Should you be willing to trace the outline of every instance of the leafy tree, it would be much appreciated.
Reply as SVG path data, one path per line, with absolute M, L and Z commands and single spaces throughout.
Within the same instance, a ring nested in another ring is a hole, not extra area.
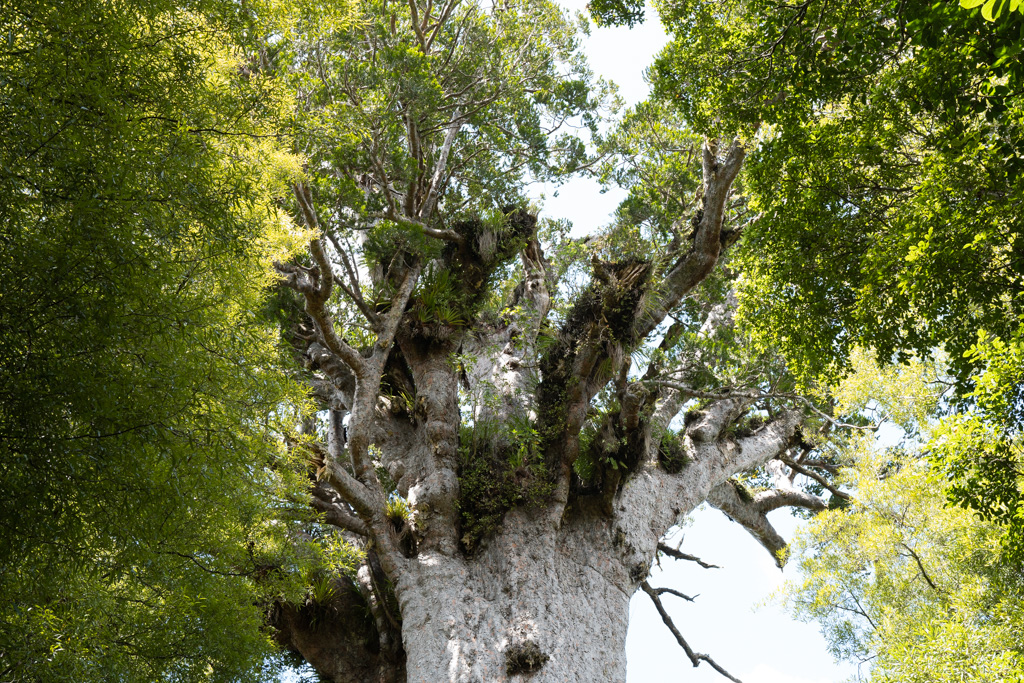
M 697 2 L 668 3 L 661 14 L 674 39 L 659 58 L 653 71 L 655 90 L 698 131 L 745 134 L 752 148 L 744 181 L 756 218 L 743 240 L 745 283 L 740 295 L 749 318 L 783 345 L 788 357 L 812 375 L 840 364 L 857 343 L 875 348 L 884 359 L 947 345 L 957 377 L 964 381 L 975 366 L 961 355 L 975 343 L 978 328 L 1000 336 L 1017 328 L 1016 294 L 1020 286 L 1013 246 L 1020 228 L 1013 207 L 1019 188 L 1018 122 L 1019 42 L 1004 39 L 1020 30 L 1017 25 L 981 32 L 968 16 L 945 5 L 862 3 L 841 7 L 811 1 L 780 13 L 768 2 L 717 13 Z
M 686 558 L 658 540 L 705 499 L 748 529 L 781 565 L 786 546 L 766 514 L 785 505 L 817 512 L 851 497 L 832 481 L 843 454 L 829 444 L 834 397 L 799 394 L 820 369 L 838 371 L 854 340 L 877 340 L 884 354 L 933 344 L 963 314 L 979 329 L 1016 330 L 1013 296 L 992 304 L 985 296 L 1014 277 L 994 236 L 970 243 L 998 260 L 974 266 L 970 305 L 941 308 L 931 288 L 908 276 L 891 325 L 873 328 L 855 294 L 892 266 L 889 245 L 865 265 L 845 252 L 843 289 L 777 260 L 787 247 L 765 223 L 785 149 L 814 150 L 808 161 L 844 165 L 813 145 L 815 131 L 854 103 L 859 82 L 898 73 L 918 56 L 873 6 L 856 7 L 842 41 L 863 48 L 831 70 L 804 28 L 811 3 L 779 18 L 767 5 L 704 13 L 702 5 L 665 5 L 666 22 L 679 38 L 653 72 L 661 99 L 632 112 L 620 130 L 601 141 L 597 117 L 616 104 L 610 87 L 595 81 L 577 51 L 576 26 L 547 0 L 520 0 L 492 5 L 371 0 L 357 8 L 301 1 L 283 23 L 266 24 L 281 8 L 210 2 L 191 5 L 83 5 L 77 14 L 37 3 L 11 15 L 2 62 L 2 117 L 16 144 L 3 152 L 5 281 L 2 392 L 4 545 L 4 676 L 50 680 L 100 678 L 110 670 L 123 680 L 251 679 L 270 643 L 256 622 L 265 616 L 277 641 L 332 681 L 622 679 L 629 597 L 639 588 L 661 600 L 645 578 L 659 552 Z M 538 220 L 523 184 L 592 168 L 632 190 L 612 224 L 580 241 L 564 225 Z M 1013 51 L 993 43 L 986 76 L 975 61 L 947 75 L 953 57 L 939 50 L 931 69 L 954 84 L 989 84 L 991 95 L 943 105 L 978 108 L 966 138 L 1002 164 L 998 182 L 1014 184 L 1013 164 L 983 145 L 998 136 L 1014 101 L 997 89 L 1017 79 Z M 778 309 L 803 286 L 825 297 L 827 318 L 794 322 Z M 293 376 L 302 377 L 316 409 L 300 417 L 288 407 Z M 970 175 L 954 158 L 927 159 L 951 185 Z M 936 273 L 943 268 L 909 222 L 897 245 L 916 244 Z M 901 120 L 891 133 L 914 155 L 928 149 Z M 606 143 L 622 166 L 604 165 L 588 151 L 587 140 Z M 914 11 L 904 24 L 925 36 L 936 9 Z M 286 450 L 311 464 L 306 481 L 290 479 Z M 296 254 L 281 187 L 309 250 Z M 282 284 L 265 303 L 266 268 L 273 259 Z M 721 665 L 692 649 L 671 625 L 693 664 Z M 802 347 L 803 325 L 833 335 Z M 287 334 L 287 355 L 276 348 L 270 318 Z M 1003 210 L 983 216 L 1001 230 L 1015 218 Z M 742 52 L 765 34 L 777 43 L 765 52 Z M 923 106 L 912 121 L 947 121 Z M 990 44 L 949 19 L 976 47 Z M 305 168 L 278 150 L 291 143 Z M 810 278 L 778 287 L 786 272 Z M 792 203 L 807 215 L 817 198 Z M 274 126 L 288 111 L 288 136 Z
M 1021 602 L 1024 596 L 1019 569 L 1000 560 L 1005 529 L 966 510 L 944 505 L 941 474 L 931 468 L 921 449 L 937 422 L 931 418 L 939 409 L 921 376 L 922 366 L 916 362 L 903 372 L 882 374 L 873 364 L 862 362 L 839 393 L 863 406 L 872 390 L 885 389 L 894 400 L 875 405 L 919 415 L 919 434 L 899 447 L 882 448 L 874 435 L 845 441 L 842 447 L 850 467 L 842 477 L 854 496 L 849 506 L 817 515 L 793 545 L 804 579 L 788 587 L 785 598 L 798 615 L 819 621 L 835 655 L 867 665 L 872 681 L 1013 681 L 1024 675 L 1024 661 L 1021 657 Z
M 979 334 L 979 343 L 968 352 L 986 368 L 975 379 L 976 388 L 969 397 L 972 408 L 948 417 L 935 431 L 931 447 L 932 457 L 948 481 L 947 494 L 952 501 L 973 511 L 985 521 L 1004 525 L 1007 529 L 1001 538 L 1006 558 L 1018 565 L 1024 558 L 1024 457 L 1021 452 L 1021 356 L 1022 350 L 1019 330 L 1009 342 Z
M 6 136 L 0 155 L 0 495 L 0 675 L 3 681 L 251 680 L 272 648 L 262 625 L 259 577 L 292 554 L 272 502 L 302 491 L 288 480 L 286 454 L 271 433 L 285 402 L 301 397 L 275 366 L 279 359 L 274 329 L 261 314 L 272 259 L 287 257 L 295 239 L 273 201 L 296 164 L 276 151 L 268 124 L 282 100 L 271 83 L 240 56 L 260 10 L 219 2 L 26 1 L 0 11 L 0 123 Z
M 960 6 L 966 9 L 973 9 L 981 6 L 981 15 L 988 21 L 993 22 L 999 19 L 1005 10 L 1009 14 L 1021 11 L 1019 0 L 960 0 Z

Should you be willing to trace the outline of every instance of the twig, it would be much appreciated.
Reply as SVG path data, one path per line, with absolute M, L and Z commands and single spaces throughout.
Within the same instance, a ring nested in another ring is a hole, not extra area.
M 915 551 L 904 543 L 899 543 L 907 551 L 917 564 L 922 576 L 931 588 L 939 592 L 944 592 L 934 583 L 925 570 L 922 561 Z
M 694 602 L 699 595 L 689 596 L 677 590 L 665 587 L 655 588 L 654 590 L 659 596 L 663 594 L 670 594 L 684 599 L 690 602 Z
M 841 491 L 819 474 L 805 468 L 788 457 L 782 456 L 780 460 L 795 471 L 814 480 L 829 491 L 834 495 L 844 500 L 849 501 L 852 497 L 847 493 Z

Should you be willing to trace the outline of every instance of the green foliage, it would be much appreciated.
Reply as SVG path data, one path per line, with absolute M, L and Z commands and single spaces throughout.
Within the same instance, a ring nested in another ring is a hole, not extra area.
M 818 620 L 835 656 L 869 664 L 873 681 L 989 681 L 1018 680 L 1024 673 L 1021 636 L 1024 590 L 1018 565 L 1006 563 L 1000 553 L 1006 533 L 1000 526 L 963 509 L 945 506 L 942 474 L 934 469 L 925 455 L 947 428 L 935 419 L 943 414 L 943 376 L 928 364 L 916 361 L 908 368 L 880 368 L 863 351 L 854 359 L 857 370 L 836 389 L 840 411 L 876 410 L 898 418 L 907 436 L 900 447 L 883 446 L 894 437 L 860 433 L 830 437 L 846 466 L 840 480 L 854 496 L 848 504 L 816 515 L 794 545 L 794 556 L 799 562 L 802 579 L 786 588 L 784 597 L 798 616 Z M 921 443 L 932 437 L 927 449 Z
M 917 438 L 932 429 L 937 416 L 948 407 L 945 402 L 951 387 L 945 358 L 941 353 L 927 359 L 913 358 L 903 365 L 890 364 L 880 365 L 871 351 L 857 347 L 849 358 L 850 372 L 830 393 L 836 414 L 854 423 L 860 415 L 876 425 L 884 421 L 900 428 L 906 436 Z
M 689 128 L 674 108 L 659 102 L 643 102 L 628 112 L 616 128 L 602 140 L 603 149 L 613 155 L 601 167 L 601 181 L 629 188 L 629 196 L 618 206 L 616 218 L 624 225 L 644 226 L 649 229 L 637 235 L 640 241 L 638 252 L 650 255 L 652 243 L 657 246 L 656 252 L 665 248 L 674 239 L 687 238 L 693 229 L 681 219 L 689 217 L 696 207 L 694 201 L 697 189 L 701 186 L 701 138 Z
M 754 217 L 746 226 L 732 264 L 744 273 L 739 283 L 741 323 L 764 348 L 779 348 L 802 384 L 831 383 L 861 363 L 858 348 L 874 348 L 881 362 L 907 362 L 943 349 L 955 378 L 961 414 L 948 418 L 933 451 L 950 483 L 950 498 L 1006 525 L 1007 551 L 1019 556 L 1024 527 L 1015 407 L 1021 382 L 1014 364 L 1022 317 L 1024 225 L 1017 207 L 1024 192 L 1022 141 L 1024 67 L 1019 16 L 981 30 L 977 18 L 949 3 L 909 4 L 875 0 L 838 4 L 815 1 L 781 9 L 772 3 L 689 2 L 664 3 L 661 17 L 674 36 L 652 71 L 656 94 L 701 133 L 745 135 L 750 149 L 742 188 Z M 991 20 L 1010 4 L 969 2 Z M 923 426 L 918 414 L 893 415 L 911 434 Z
M 999 18 L 1005 10 L 1008 15 L 1014 12 L 1022 12 L 1020 0 L 960 0 L 960 7 L 967 9 L 973 9 L 981 6 L 981 15 L 988 21 L 993 22 L 999 19 Z
M 482 541 L 496 532 L 507 512 L 518 506 L 541 502 L 554 491 L 545 465 L 538 451 L 540 437 L 530 420 L 523 417 L 501 425 L 486 424 L 463 426 L 460 432 L 460 465 L 458 473 L 460 488 L 458 504 L 462 547 L 468 554 L 473 553 Z
M 1003 337 L 1015 330 L 1020 313 L 1020 215 L 1014 208 L 1021 191 L 1021 104 L 1017 93 L 1023 78 L 1018 22 L 1006 23 L 980 33 L 971 16 L 946 3 L 911 4 L 873 0 L 841 5 L 816 1 L 781 10 L 773 3 L 667 2 L 662 8 L 663 19 L 674 37 L 651 72 L 657 94 L 702 133 L 746 135 L 751 149 L 743 186 L 755 218 L 745 229 L 736 264 L 745 273 L 741 294 L 745 319 L 787 354 L 794 370 L 809 379 L 823 373 L 832 381 L 842 373 L 849 350 L 858 345 L 874 347 L 885 360 L 925 354 L 945 344 L 957 376 L 964 381 L 976 367 L 963 356 L 981 329 Z
M 1024 347 L 1019 333 L 1007 342 L 981 333 L 977 343 L 969 352 L 986 369 L 975 378 L 975 390 L 968 397 L 968 409 L 946 418 L 935 431 L 931 444 L 933 460 L 945 476 L 950 500 L 975 512 L 981 519 L 1004 527 L 1003 546 L 1008 560 L 1018 564 L 1024 561 L 1024 457 L 1021 448 L 1024 413 L 1022 401 Z
M 318 196 L 325 206 L 345 208 L 337 221 L 347 227 L 368 227 L 371 217 L 389 209 L 388 192 L 366 192 L 367 172 L 401 192 L 416 191 L 428 182 L 417 156 L 423 149 L 440 150 L 452 115 L 458 110 L 464 116 L 463 130 L 452 140 L 444 185 L 437 206 L 447 221 L 470 220 L 502 207 L 523 204 L 523 171 L 539 179 L 556 177 L 582 165 L 587 160 L 586 148 L 574 132 L 551 132 L 554 122 L 573 120 L 596 133 L 597 113 L 611 93 L 607 86 L 594 81 L 578 49 L 575 26 L 558 6 L 546 0 L 516 0 L 491 13 L 473 5 L 457 5 L 428 45 L 421 42 L 408 7 L 376 0 L 360 3 L 357 20 L 332 30 L 319 27 L 316 8 L 299 12 L 299 21 L 281 45 L 277 63 L 288 66 L 294 89 L 302 94 L 296 129 L 296 143 L 308 158 Z M 408 144 L 409 122 L 417 127 L 418 142 Z M 431 226 L 437 216 L 423 217 Z
M 815 518 L 795 546 L 804 580 L 788 588 L 787 601 L 800 617 L 818 619 L 835 656 L 870 663 L 872 681 L 999 681 L 1019 679 L 1024 673 L 1021 637 L 1024 591 L 1019 572 L 999 561 L 1002 530 L 962 509 L 945 507 L 940 487 L 924 459 L 914 456 L 893 462 L 890 454 L 881 453 L 865 442 L 856 453 L 856 468 L 847 474 L 856 499 L 847 509 L 826 511 Z
M 301 494 L 280 443 L 272 435 L 284 403 L 300 398 L 285 376 L 272 370 L 279 360 L 278 340 L 261 313 L 272 260 L 287 257 L 297 239 L 273 204 L 274 195 L 297 165 L 275 149 L 269 127 L 286 98 L 241 55 L 264 7 L 222 1 L 127 3 L 84 0 L 57 4 L 29 0 L 0 12 L 0 123 L 5 135 L 0 164 L 0 443 L 0 669 L 6 679 L 58 681 L 253 680 L 270 648 L 259 605 L 263 591 L 285 590 L 268 567 L 299 563 L 281 521 L 270 503 Z
M 587 9 L 599 26 L 624 26 L 632 27 L 644 20 L 644 4 L 642 0 L 592 0 L 587 4 Z
M 683 470 L 691 461 L 690 457 L 687 455 L 684 444 L 677 433 L 667 429 L 660 440 L 659 451 L 659 462 L 664 469 L 670 473 L 675 474 Z

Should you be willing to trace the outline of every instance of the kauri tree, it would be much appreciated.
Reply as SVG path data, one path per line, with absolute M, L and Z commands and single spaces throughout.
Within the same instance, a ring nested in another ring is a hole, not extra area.
M 523 179 L 556 177 L 594 163 L 577 131 L 596 135 L 595 116 L 608 98 L 577 56 L 574 29 L 556 6 L 542 0 L 479 5 L 448 2 L 365 2 L 351 27 L 320 31 L 313 15 L 287 40 L 277 41 L 273 68 L 291 76 L 298 96 L 295 142 L 307 160 L 305 179 L 293 185 L 296 218 L 314 234 L 307 256 L 276 265 L 285 285 L 279 295 L 290 339 L 320 410 L 289 442 L 309 458 L 313 504 L 320 513 L 317 535 L 340 537 L 366 554 L 354 572 L 319 599 L 280 604 L 271 618 L 281 643 L 307 660 L 325 681 L 623 680 L 629 599 L 645 582 L 663 535 L 695 507 L 707 500 L 750 530 L 781 564 L 785 545 L 765 516 L 784 505 L 823 510 L 828 501 L 793 485 L 798 472 L 808 473 L 820 493 L 833 464 L 818 461 L 811 435 L 831 424 L 812 403 L 795 395 L 786 367 L 771 353 L 743 344 L 745 331 L 733 323 L 735 271 L 723 266 L 746 223 L 734 190 L 750 141 L 674 133 L 676 167 L 652 193 L 669 196 L 642 217 L 625 216 L 586 240 L 568 237 L 565 226 L 541 221 L 524 198 Z M 655 168 L 656 154 L 621 142 L 621 150 L 640 168 Z M 769 466 L 754 493 L 731 478 Z M 686 648 L 694 664 L 711 659 Z
M 1008 39 L 1014 20 L 977 30 L 966 11 L 898 2 L 772 4 L 665 2 L 661 14 L 675 39 L 651 71 L 657 98 L 628 113 L 619 129 L 605 136 L 597 122 L 616 97 L 580 60 L 575 25 L 547 0 L 480 3 L 366 0 L 354 14 L 331 3 L 297 2 L 287 20 L 267 25 L 272 5 L 83 3 L 75 13 L 31 1 L 4 15 L 0 117 L 10 138 L 0 166 L 3 267 L 0 502 L 4 514 L 0 675 L 13 679 L 88 680 L 116 670 L 119 680 L 232 680 L 256 675 L 270 635 L 331 681 L 622 680 L 629 598 L 640 588 L 661 604 L 646 577 L 659 552 L 685 557 L 659 541 L 688 512 L 706 500 L 748 529 L 782 564 L 786 546 L 765 515 L 787 505 L 817 512 L 851 497 L 832 482 L 842 455 L 826 439 L 838 425 L 864 425 L 856 411 L 836 417 L 826 392 L 804 397 L 818 375 L 836 378 L 855 344 L 870 344 L 888 358 L 948 345 L 966 397 L 976 374 L 979 407 L 1014 416 L 1019 323 L 1017 46 Z M 574 239 L 566 225 L 542 220 L 526 199 L 524 183 L 592 169 L 631 190 L 611 225 Z M 301 378 L 315 405 L 293 430 L 288 427 L 292 378 Z M 308 493 L 288 484 L 286 451 L 306 459 Z M 594 5 L 608 21 L 637 21 L 636 2 Z M 307 252 L 288 252 L 288 210 L 309 239 Z M 1000 450 L 991 461 L 1015 493 L 1016 461 Z M 267 327 L 272 319 L 287 338 L 283 360 Z M 278 282 L 268 303 L 268 260 L 276 253 Z M 285 588 L 290 575 L 310 580 L 305 595 Z M 694 665 L 717 662 L 692 650 L 674 630 Z

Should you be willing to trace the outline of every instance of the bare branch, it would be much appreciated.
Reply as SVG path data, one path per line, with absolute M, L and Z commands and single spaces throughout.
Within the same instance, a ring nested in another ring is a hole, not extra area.
M 817 473 L 802 466 L 786 456 L 780 456 L 778 459 L 795 471 L 814 480 L 834 495 L 844 500 L 851 500 L 850 494 L 843 492 L 822 476 Z
M 900 545 L 908 552 L 910 557 L 915 560 L 921 574 L 924 579 L 931 588 L 939 592 L 944 592 L 934 583 L 925 570 L 921 559 L 915 551 L 906 544 L 901 542 Z
M 735 678 L 719 665 L 708 655 L 694 652 L 680 633 L 665 609 L 656 590 L 651 587 L 645 580 L 641 585 L 641 589 L 650 596 L 664 623 L 669 629 L 692 663 L 694 667 L 699 666 L 700 662 L 704 661 L 722 675 L 735 683 L 742 683 L 739 679 Z
M 463 236 L 452 230 L 442 230 L 430 227 L 423 222 L 400 215 L 395 211 L 391 209 L 383 213 L 373 214 L 373 217 L 386 219 L 407 227 L 413 228 L 421 231 L 426 236 L 462 244 L 464 240 Z
M 820 409 L 808 398 L 799 394 L 783 392 L 764 392 L 753 390 L 734 390 L 728 389 L 710 392 L 696 389 L 678 381 L 657 378 L 644 380 L 655 384 L 675 389 L 687 397 L 715 400 L 720 400 L 741 398 L 755 400 L 771 398 L 778 398 L 794 400 L 803 404 L 817 415 L 836 427 L 862 431 L 877 431 L 882 424 L 856 425 L 837 420 Z
M 675 559 L 690 561 L 694 562 L 703 568 L 707 569 L 716 568 L 721 568 L 717 565 L 710 564 L 697 557 L 680 551 L 665 544 L 659 543 L 657 547 L 658 551 Z
M 676 596 L 684 599 L 690 602 L 693 602 L 697 596 L 692 597 L 685 594 L 677 590 L 665 587 L 655 588 L 655 591 L 659 596 L 663 594 L 668 594 Z

